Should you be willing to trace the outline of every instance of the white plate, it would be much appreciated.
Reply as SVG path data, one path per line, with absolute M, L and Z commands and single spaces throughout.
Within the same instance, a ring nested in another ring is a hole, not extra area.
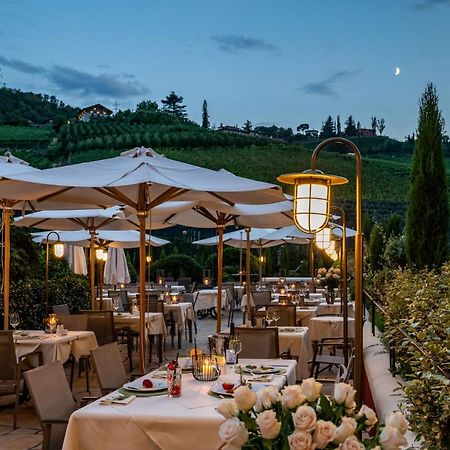
M 246 366 L 241 366 L 244 373 L 248 373 L 261 375 L 264 374 L 276 374 L 283 373 L 286 371 L 283 369 L 278 367 L 268 366 L 258 366 L 254 367 Z
M 143 392 L 148 392 L 159 391 L 167 389 L 167 381 L 165 380 L 147 378 L 152 381 L 153 385 L 151 388 L 147 388 L 139 381 L 135 381 L 124 384 L 123 387 L 124 388 L 130 391 Z
M 227 391 L 223 388 L 222 383 L 216 383 L 212 385 L 210 389 L 211 391 L 212 392 L 219 395 L 233 397 L 234 393 L 230 391 Z M 233 387 L 233 389 L 237 387 L 236 383 Z

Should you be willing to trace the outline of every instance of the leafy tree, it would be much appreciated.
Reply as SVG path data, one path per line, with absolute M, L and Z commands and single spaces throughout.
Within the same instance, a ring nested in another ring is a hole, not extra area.
M 336 134 L 337 136 L 341 136 L 342 134 L 341 126 L 340 115 L 337 115 L 336 124 Z
M 252 123 L 248 120 L 244 123 L 243 130 L 247 133 L 251 133 L 253 128 L 252 125 Z
M 382 135 L 385 128 L 385 120 L 386 119 L 382 118 L 378 120 L 377 121 L 377 126 L 380 136 Z
M 202 108 L 202 127 L 208 129 L 209 129 L 210 125 L 208 110 L 207 102 L 208 101 L 204 100 Z
M 163 107 L 164 110 L 172 114 L 181 118 L 186 118 L 187 114 L 185 110 L 187 105 L 183 105 L 183 97 L 176 95 L 173 90 L 168 96 L 161 100 L 161 102 L 164 106 Z
M 387 239 L 388 239 L 392 236 L 397 236 L 401 234 L 402 232 L 401 219 L 399 214 L 395 213 L 390 216 L 385 228 L 386 238 Z
M 374 133 L 376 133 L 377 125 L 377 120 L 375 116 L 371 117 L 371 127 Z
M 137 104 L 136 109 L 136 111 L 143 111 L 154 112 L 158 111 L 159 108 L 157 102 L 149 100 L 147 101 L 144 100 Z
M 381 269 L 383 264 L 382 258 L 384 251 L 384 236 L 382 228 L 379 225 L 375 224 L 372 229 L 370 236 L 369 247 L 370 260 L 370 264 L 373 270 L 377 271 Z
M 309 124 L 305 123 L 301 124 L 297 127 L 297 132 L 299 132 L 303 133 L 310 128 Z
M 336 135 L 335 130 L 335 125 L 331 116 L 328 116 L 328 117 L 324 123 L 323 123 L 320 135 L 321 138 L 326 139 L 332 137 Z
M 344 132 L 346 136 L 356 136 L 357 134 L 357 130 L 354 119 L 353 118 L 351 114 L 346 121 L 345 123 L 346 125 Z
M 439 100 L 435 86 L 429 82 L 419 102 L 419 117 L 416 142 L 414 149 L 411 174 L 411 182 L 406 223 L 406 252 L 409 264 L 418 268 L 439 268 L 445 260 L 447 255 L 449 216 L 446 174 L 442 145 L 442 138 L 444 123 L 439 106 Z

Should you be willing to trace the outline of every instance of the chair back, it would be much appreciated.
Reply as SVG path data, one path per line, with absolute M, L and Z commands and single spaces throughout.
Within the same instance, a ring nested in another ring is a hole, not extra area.
M 164 313 L 164 301 L 162 300 L 154 299 L 150 299 L 146 301 L 146 312 L 159 313 Z
M 178 278 L 177 282 L 179 286 L 184 286 L 187 292 L 188 291 L 189 291 L 190 286 L 192 281 L 191 277 L 181 277 L 179 278 Z
M 128 381 L 128 378 L 125 371 L 117 342 L 113 342 L 91 350 L 91 355 L 95 369 L 99 385 L 103 395 L 119 388 Z
M 260 307 L 269 305 L 271 302 L 271 292 L 267 290 L 263 291 L 260 291 L 252 290 L 251 293 L 254 303 L 255 307 Z
M 279 349 L 279 344 L 278 327 L 259 328 L 235 327 L 235 334 L 239 336 L 242 343 L 242 350 L 239 354 L 239 358 L 275 359 L 280 357 Z
M 276 326 L 296 326 L 297 322 L 296 315 L 296 305 L 275 305 L 271 304 L 266 306 L 266 310 L 268 314 L 272 313 L 276 311 L 280 317 L 278 321 L 276 322 Z
M 17 363 L 14 344 L 12 331 L 5 331 L 1 330 L 0 333 L 0 380 L 15 380 L 17 373 L 16 374 L 17 367 Z
M 70 331 L 87 331 L 87 320 L 88 318 L 86 314 L 73 314 L 71 315 L 63 315 L 59 316 L 62 325 L 64 325 L 64 328 Z
M 55 361 L 25 372 L 24 375 L 36 413 L 41 423 L 47 420 L 64 419 L 68 419 L 70 415 L 76 408 L 76 404 L 68 383 L 61 361 Z M 62 448 L 66 427 L 66 423 L 52 426 L 49 442 L 44 438 L 44 448 L 53 449 L 58 449 Z
M 87 315 L 87 330 L 95 333 L 98 345 L 101 346 L 106 344 L 111 343 L 116 341 L 116 336 L 114 324 L 113 311 L 83 311 L 83 314 Z
M 52 307 L 53 313 L 57 315 L 58 317 L 64 315 L 69 315 L 70 313 L 70 312 L 68 304 L 61 304 L 59 305 L 53 305 Z
M 25 372 L 23 373 L 37 414 L 40 421 L 67 417 L 76 409 L 76 404 L 72 393 L 70 389 L 62 363 L 58 360 Z
M 222 283 L 222 289 L 226 290 L 227 292 L 228 298 L 228 302 L 231 306 L 232 305 L 234 304 L 235 294 L 234 283 L 232 282 L 224 282 L 226 283 Z

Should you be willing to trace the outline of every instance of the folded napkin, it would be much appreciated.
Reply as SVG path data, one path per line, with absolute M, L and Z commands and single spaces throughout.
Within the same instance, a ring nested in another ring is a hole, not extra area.
M 128 404 L 136 398 L 136 396 L 132 395 L 128 396 L 123 394 L 114 394 L 116 395 L 112 396 L 100 400 L 100 404 L 102 405 L 121 404 L 126 405 Z
M 250 378 L 245 377 L 247 381 L 260 382 L 265 383 L 273 381 L 274 377 L 274 375 L 272 374 L 268 374 L 266 375 L 255 375 Z
M 166 379 L 167 377 L 167 371 L 163 370 L 161 370 L 159 371 L 153 372 L 151 375 L 152 378 L 161 379 Z

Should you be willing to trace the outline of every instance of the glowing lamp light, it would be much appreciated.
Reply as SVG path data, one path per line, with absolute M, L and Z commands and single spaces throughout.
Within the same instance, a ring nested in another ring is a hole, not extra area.
M 97 248 L 95 251 L 96 258 L 98 261 L 102 261 L 103 259 L 104 250 L 101 248 Z
M 318 248 L 322 250 L 326 250 L 330 247 L 332 242 L 331 229 L 327 227 L 326 227 L 322 229 L 322 230 L 315 234 L 315 243 L 317 247 Z
M 108 258 L 108 253 L 105 251 L 103 251 L 102 260 L 104 262 L 106 262 Z
M 294 221 L 296 225 L 300 230 L 310 234 L 314 234 L 326 227 L 329 219 L 330 209 L 330 186 L 344 184 L 348 182 L 347 178 L 331 175 L 325 175 L 322 171 L 309 169 L 301 173 L 295 173 L 282 175 L 278 177 L 278 181 L 288 184 L 294 185 Z
M 151 262 L 151 256 L 146 256 L 146 262 L 149 263 Z
M 61 242 L 56 242 L 53 249 L 54 251 L 54 255 L 56 258 L 60 258 L 64 256 L 64 244 Z

